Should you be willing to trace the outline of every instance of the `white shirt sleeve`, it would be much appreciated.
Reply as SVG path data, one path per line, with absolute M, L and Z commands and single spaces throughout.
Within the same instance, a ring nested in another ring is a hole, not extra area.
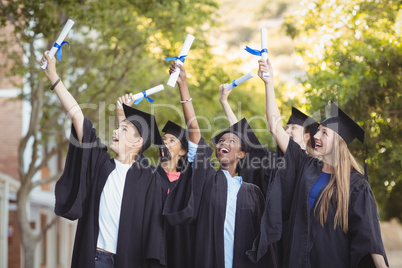
M 189 139 L 188 144 L 188 151 L 187 156 L 188 160 L 190 163 L 194 162 L 195 156 L 198 148 L 198 144 L 196 144 L 192 142 Z

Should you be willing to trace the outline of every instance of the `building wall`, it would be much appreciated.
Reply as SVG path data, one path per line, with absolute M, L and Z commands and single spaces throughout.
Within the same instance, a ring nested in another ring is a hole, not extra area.
M 2 51 L 0 53 L 0 62 L 7 65 L 4 67 L 0 67 L 0 120 L 1 124 L 0 137 L 1 152 L 0 157 L 0 171 L 5 173 L 18 180 L 19 180 L 18 171 L 18 144 L 21 138 L 22 122 L 22 101 L 11 98 L 9 96 L 18 94 L 18 89 L 21 85 L 22 81 L 22 77 L 12 76 L 10 73 L 10 63 L 7 58 L 7 54 Z M 12 27 L 8 26 L 0 30 L 0 40 L 6 39 L 11 40 L 12 33 L 11 35 Z M 15 42 L 11 42 L 16 45 L 7 46 L 9 52 L 14 51 L 21 51 L 21 60 L 22 58 L 22 51 Z
M 15 179 L 19 181 L 18 166 L 18 148 L 19 142 L 21 138 L 22 124 L 22 103 L 18 100 L 14 100 L 10 98 L 0 97 L 0 120 L 1 124 L 0 135 L 0 144 L 1 148 L 0 161 L 0 171 L 9 175 Z M 1 94 L 1 88 L 0 90 L 0 96 Z
M 21 235 L 18 229 L 17 215 L 16 210 L 10 210 L 9 215 L 9 226 L 11 226 L 13 230 L 12 231 L 12 235 L 9 239 L 8 248 L 8 268 L 20 268 L 21 266 L 20 253 Z
M 18 87 L 22 84 L 22 79 L 18 77 L 10 75 L 8 66 L 0 68 L 0 120 L 1 124 L 0 128 L 0 144 L 1 148 L 0 159 L 0 171 L 7 174 L 18 181 L 20 180 L 18 170 L 18 147 L 22 134 L 22 102 L 14 97 L 19 94 Z M 9 221 L 9 226 L 12 234 L 9 238 L 8 245 L 8 268 L 21 268 L 20 254 L 21 236 L 18 225 L 15 201 L 10 200 Z M 9 25 L 6 28 L 0 29 L 0 39 L 10 38 L 12 29 Z M 0 59 L 1 65 L 5 64 L 9 64 L 6 54 L 0 53 Z M 8 46 L 8 50 L 20 50 L 17 44 L 13 46 Z

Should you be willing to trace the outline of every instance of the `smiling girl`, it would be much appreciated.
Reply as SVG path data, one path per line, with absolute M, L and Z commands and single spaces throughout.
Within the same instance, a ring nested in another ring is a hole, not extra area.
M 283 128 L 281 123 L 279 110 L 276 102 L 273 81 L 273 71 L 270 61 L 265 62 L 260 59 L 258 74 L 265 84 L 266 92 L 266 108 L 267 118 L 270 130 L 280 149 L 285 154 L 286 168 L 278 171 L 282 184 L 282 199 L 283 223 L 282 244 L 284 255 L 282 259 L 283 267 L 386 267 L 386 257 L 381 237 L 378 215 L 373 194 L 355 159 L 349 151 L 348 146 L 355 138 L 364 142 L 364 130 L 333 102 L 331 104 L 331 112 L 329 117 L 323 121 L 314 137 L 315 143 L 314 154 L 320 157 L 322 161 L 305 153 Z M 270 72 L 270 78 L 263 77 L 262 72 Z M 264 226 L 263 232 L 269 232 L 269 226 Z
M 194 264 L 190 267 L 201 268 L 271 267 L 268 256 L 256 264 L 250 261 L 245 252 L 251 248 L 255 236 L 259 233 L 260 219 L 264 206 L 264 198 L 259 188 L 255 185 L 244 182 L 241 176 L 236 176 L 236 170 L 240 162 L 244 160 L 249 147 L 254 145 L 249 143 L 255 139 L 250 138 L 252 131 L 245 119 L 241 120 L 216 136 L 212 140 L 216 147 L 216 155 L 221 167 L 216 171 L 210 159 L 213 150 L 200 135 L 198 125 L 192 105 L 188 105 L 191 99 L 187 88 L 180 88 L 184 112 L 187 124 L 192 123 L 197 126 L 189 133 L 190 140 L 198 145 L 195 158 L 192 164 L 192 176 L 186 179 L 180 179 L 169 195 L 165 204 L 164 215 L 172 225 L 195 223 L 196 227 Z M 196 133 L 198 140 L 192 140 L 191 132 Z M 177 66 L 183 73 L 183 66 Z

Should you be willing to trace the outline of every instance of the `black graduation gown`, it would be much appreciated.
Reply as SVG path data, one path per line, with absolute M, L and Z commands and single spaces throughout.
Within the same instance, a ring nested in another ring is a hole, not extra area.
M 90 120 L 85 117 L 84 124 L 83 146 L 77 146 L 71 142 L 67 156 L 64 173 L 57 183 L 55 191 L 56 198 L 55 213 L 70 220 L 79 219 L 77 227 L 72 260 L 72 268 L 95 268 L 95 256 L 99 227 L 98 219 L 100 198 L 103 188 L 108 177 L 115 167 L 114 159 L 110 159 L 106 146 L 101 143 Z M 165 246 L 163 228 L 162 208 L 163 208 L 161 183 L 155 168 L 149 165 L 145 156 L 140 155 L 127 173 L 123 194 L 115 262 L 115 267 L 123 268 L 127 267 L 165 267 Z M 72 136 L 70 140 L 77 139 L 74 127 L 72 127 Z
M 172 225 L 179 224 L 184 224 L 196 221 L 197 225 L 195 243 L 195 264 L 191 267 L 200 268 L 222 268 L 225 266 L 224 261 L 224 222 L 226 213 L 227 191 L 227 182 L 224 173 L 220 170 L 217 171 L 213 169 L 210 159 L 212 150 L 202 137 L 199 143 L 195 159 L 193 165 L 193 175 L 188 180 L 179 180 L 175 187 L 171 191 L 165 204 L 164 215 Z M 269 256 L 265 256 L 259 263 L 255 264 L 246 256 L 246 251 L 251 248 L 253 240 L 259 232 L 260 228 L 260 220 L 264 207 L 264 198 L 259 188 L 252 184 L 243 182 L 237 196 L 237 206 L 235 220 L 234 249 L 233 258 L 233 268 L 271 267 Z M 188 191 L 192 194 L 187 202 L 183 197 Z
M 194 224 L 182 225 L 176 225 L 172 226 L 165 219 L 165 230 L 167 254 L 167 263 L 166 267 L 173 268 L 191 268 L 193 264 L 194 260 L 194 254 L 195 226 Z M 174 182 L 170 182 L 164 169 L 160 165 L 156 168 L 161 177 L 162 181 L 162 186 L 163 190 L 164 200 L 166 200 L 168 191 L 171 191 L 175 186 L 178 181 L 182 180 L 187 178 L 192 175 L 192 171 L 191 167 L 187 167 L 184 171 L 182 171 L 178 179 Z M 190 192 L 187 192 L 184 198 L 185 202 L 188 202 Z
M 295 143 L 291 137 L 285 156 L 286 168 L 278 170 L 277 175 L 281 181 L 282 197 L 283 225 L 282 242 L 284 254 L 283 267 L 337 267 L 375 267 L 369 253 L 376 253 L 382 255 L 387 260 L 381 237 L 378 215 L 375 200 L 369 185 L 362 174 L 356 171 L 352 171 L 350 177 L 350 195 L 348 221 L 349 231 L 345 234 L 338 225 L 335 231 L 333 225 L 336 208 L 334 198 L 329 207 L 327 222 L 322 227 L 313 214 L 313 208 L 310 212 L 308 197 L 310 190 L 321 174 L 323 162 L 310 156 Z
M 269 185 L 272 181 L 277 169 L 280 160 L 275 152 L 263 147 L 258 148 L 254 148 L 247 153 L 246 165 L 239 170 L 239 175 L 243 177 L 243 181 L 257 185 L 265 196 Z
M 269 254 L 273 259 L 273 263 L 277 265 L 274 267 L 281 267 L 280 262 L 282 255 L 280 241 L 282 233 L 282 200 L 281 183 L 280 178 L 276 176 L 276 173 L 279 168 L 283 168 L 284 165 L 282 152 L 278 148 L 277 153 L 265 148 L 265 155 L 262 155 L 261 168 L 255 170 L 248 168 L 244 171 L 241 171 L 246 178 L 256 185 L 261 184 L 265 192 L 265 205 L 264 212 L 261 219 L 261 232 L 254 240 L 252 249 L 248 250 L 247 254 L 253 262 L 257 262 L 267 254 Z M 261 157 L 261 154 L 256 155 L 253 157 Z

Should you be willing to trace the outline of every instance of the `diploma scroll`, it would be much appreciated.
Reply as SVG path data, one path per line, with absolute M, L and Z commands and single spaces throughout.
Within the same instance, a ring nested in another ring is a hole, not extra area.
M 267 47 L 267 29 L 265 28 L 261 28 L 261 53 L 262 61 L 263 59 L 265 63 L 266 62 L 268 58 Z M 271 75 L 268 73 L 264 72 L 263 75 L 263 77 L 268 77 Z
M 55 46 L 52 47 L 49 53 L 50 58 L 53 58 L 56 53 L 62 47 L 60 47 L 63 41 L 64 40 L 71 29 L 74 23 L 74 21 L 70 19 L 69 19 L 65 25 L 62 31 L 56 41 Z M 45 62 L 41 67 L 42 69 L 46 69 L 47 67 L 47 61 L 45 61 Z
M 231 90 L 235 87 L 254 77 L 254 73 L 252 72 L 250 72 L 246 74 L 239 78 L 235 80 L 234 79 L 232 83 L 228 85 L 227 90 L 227 91 Z
M 179 58 L 187 55 L 195 38 L 193 35 L 189 34 L 188 34 L 186 38 L 182 48 L 179 55 Z M 169 86 L 174 87 L 177 81 L 178 77 L 180 73 L 180 69 L 177 68 L 170 76 L 168 81 L 167 84 Z M 183 62 L 179 60 L 175 60 L 176 64 L 184 65 L 183 64 Z
M 152 103 L 154 101 L 147 97 L 148 96 L 158 92 L 164 90 L 164 88 L 163 84 L 161 84 L 157 86 L 139 93 L 133 95 L 134 100 L 135 100 L 134 104 L 138 104 L 139 103 L 145 98 Z M 121 104 L 118 100 L 117 102 L 120 107 L 121 105 Z M 128 100 L 131 101 L 131 99 Z

